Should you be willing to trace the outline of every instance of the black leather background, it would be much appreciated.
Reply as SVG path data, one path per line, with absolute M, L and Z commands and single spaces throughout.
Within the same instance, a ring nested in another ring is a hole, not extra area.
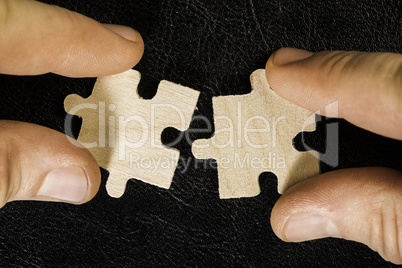
M 0 267 L 155 267 L 159 266 L 218 267 L 296 267 L 304 265 L 326 267 L 386 267 L 391 266 L 366 246 L 353 242 L 331 239 L 295 244 L 284 243 L 274 235 L 270 226 L 270 212 L 277 198 L 275 175 L 263 174 L 260 180 L 262 193 L 254 198 L 220 200 L 218 196 L 217 170 L 194 167 L 183 174 L 179 165 L 170 190 L 165 190 L 134 180 L 130 181 L 122 198 L 115 199 L 108 196 L 104 188 L 108 173 L 102 169 L 102 186 L 97 196 L 88 204 L 77 206 L 67 204 L 32 202 L 16 202 L 8 204 L 0 211 Z M 316 51 L 325 50 L 350 50 L 402 52 L 401 1 L 389 0 L 385 1 L 333 0 L 329 1 L 267 0 L 222 0 L 216 1 L 194 0 L 103 0 L 99 1 L 71 0 L 46 0 L 92 17 L 101 22 L 130 25 L 142 33 L 146 46 L 144 58 L 136 68 L 143 76 L 139 91 L 143 97 L 152 97 L 160 80 L 164 79 L 185 85 L 201 91 L 197 114 L 207 115 L 212 119 L 211 96 L 246 93 L 250 91 L 249 75 L 257 68 L 263 68 L 270 54 L 279 47 L 288 46 Z M 20 77 L 0 76 L 0 117 L 40 124 L 63 132 L 65 114 L 62 101 L 69 94 L 74 93 L 89 96 L 95 79 L 71 79 L 49 74 L 36 77 Z M 340 164 L 337 168 L 378 165 L 402 169 L 402 143 L 371 134 L 338 119 L 340 129 Z M 324 151 L 323 139 L 326 120 L 308 140 L 319 150 Z M 191 158 L 190 146 L 184 141 L 177 146 L 185 159 Z M 167 142 L 179 133 L 169 128 L 163 135 L 163 141 Z M 321 164 L 322 173 L 334 168 Z M 193 122 L 192 128 L 204 127 L 198 122 Z

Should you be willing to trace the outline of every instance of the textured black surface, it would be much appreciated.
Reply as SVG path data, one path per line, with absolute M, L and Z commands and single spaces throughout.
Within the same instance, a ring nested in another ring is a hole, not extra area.
M 164 190 L 132 179 L 121 199 L 110 198 L 104 189 L 108 172 L 102 171 L 102 186 L 97 196 L 88 204 L 76 206 L 66 204 L 31 202 L 17 202 L 6 205 L 0 212 L 0 267 L 49 267 L 72 266 L 76 267 L 133 266 L 170 266 L 293 267 L 305 265 L 327 267 L 385 267 L 392 266 L 364 245 L 347 241 L 332 239 L 295 244 L 286 244 L 274 236 L 269 222 L 270 212 L 278 197 L 275 176 L 266 173 L 260 177 L 262 192 L 258 197 L 234 200 L 219 200 L 218 194 L 217 171 L 194 166 L 183 174 L 179 165 L 170 190 Z M 212 117 L 211 96 L 246 93 L 250 90 L 249 76 L 253 70 L 263 67 L 272 51 L 284 46 L 298 47 L 314 51 L 327 50 L 352 50 L 402 52 L 401 1 L 360 1 L 356 0 L 314 1 L 281 0 L 277 1 L 252 0 L 248 1 L 232 0 L 211 1 L 167 0 L 122 1 L 118 0 L 90 1 L 78 0 L 47 2 L 60 5 L 92 17 L 101 22 L 130 25 L 142 33 L 146 46 L 144 58 L 136 68 L 144 75 L 140 88 L 141 95 L 150 98 L 155 93 L 158 81 L 165 79 L 194 88 L 202 92 L 196 113 Z M 68 94 L 77 93 L 87 97 L 90 93 L 95 79 L 70 79 L 50 74 L 37 77 L 18 77 L 0 76 L 0 117 L 41 124 L 63 132 L 64 118 L 63 100 Z M 377 165 L 401 169 L 401 143 L 371 134 L 340 120 L 340 165 L 336 168 Z M 320 124 L 312 143 L 317 149 L 324 150 L 320 141 L 324 134 L 325 122 Z M 191 159 L 190 146 L 183 141 L 178 146 L 184 159 Z M 171 129 L 164 132 L 164 142 L 174 138 L 177 132 Z M 330 171 L 332 167 L 321 165 L 322 171 Z M 203 127 L 197 121 L 191 127 Z

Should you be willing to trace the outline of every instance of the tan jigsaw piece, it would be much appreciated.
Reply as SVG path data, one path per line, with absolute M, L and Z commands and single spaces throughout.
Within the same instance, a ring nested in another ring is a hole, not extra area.
M 255 71 L 251 76 L 252 92 L 245 95 L 213 97 L 213 102 L 215 129 L 215 135 L 210 139 L 195 140 L 192 149 L 194 156 L 200 159 L 215 158 L 218 165 L 219 188 L 220 198 L 252 197 L 261 193 L 258 179 L 260 174 L 265 171 L 272 171 L 278 177 L 278 191 L 281 193 L 298 182 L 319 173 L 318 152 L 299 152 L 293 146 L 293 138 L 301 131 L 315 131 L 315 119 L 314 114 L 282 98 L 270 89 L 266 79 L 265 70 L 260 69 Z
M 161 142 L 161 132 L 168 127 L 174 127 L 182 131 L 188 128 L 199 96 L 199 92 L 189 88 L 166 81 L 161 81 L 156 95 L 152 100 L 141 99 L 137 93 L 137 89 L 140 79 L 140 73 L 134 70 L 130 70 L 120 74 L 98 78 L 94 87 L 92 95 L 85 99 L 77 95 L 68 95 L 64 102 L 65 110 L 70 114 L 77 115 L 83 118 L 82 127 L 78 139 L 93 154 L 99 165 L 110 172 L 106 187 L 110 196 L 119 197 L 124 193 L 127 181 L 132 177 L 163 188 L 169 188 L 171 184 L 180 154 L 177 150 L 163 146 Z

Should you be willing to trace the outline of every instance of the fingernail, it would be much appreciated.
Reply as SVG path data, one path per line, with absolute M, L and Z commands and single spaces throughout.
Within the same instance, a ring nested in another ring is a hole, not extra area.
M 69 202 L 78 203 L 84 200 L 87 194 L 88 185 L 86 176 L 84 172 L 80 167 L 76 166 L 71 166 L 54 170 L 49 173 L 46 178 L 38 193 L 39 196 L 43 196 L 57 199 Z
M 111 24 L 102 24 L 103 26 L 116 33 L 120 35 L 126 39 L 134 42 L 139 40 L 139 32 L 130 27 L 126 26 Z
M 314 53 L 304 50 L 292 48 L 283 48 L 276 51 L 272 54 L 273 60 L 274 61 L 272 61 L 274 65 L 283 65 L 305 59 L 313 55 Z
M 288 220 L 287 225 L 285 230 L 285 234 L 288 241 L 295 242 L 300 242 L 310 240 L 318 239 L 328 237 L 339 237 L 340 235 L 338 230 L 336 226 L 327 218 L 323 216 L 315 214 L 298 214 L 293 216 Z

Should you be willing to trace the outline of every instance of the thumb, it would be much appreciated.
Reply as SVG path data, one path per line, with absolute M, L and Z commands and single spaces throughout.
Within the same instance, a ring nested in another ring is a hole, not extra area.
M 271 224 L 276 235 L 285 241 L 298 242 L 328 237 L 338 237 L 363 243 L 379 253 L 384 259 L 398 264 L 402 264 L 402 173 L 391 169 L 383 168 L 355 168 L 334 171 L 314 177 L 296 185 L 283 194 L 275 205 L 271 215 Z
M 59 201 L 77 204 L 86 202 L 94 197 L 100 185 L 100 170 L 94 158 L 87 150 L 79 146 L 77 142 L 58 132 L 41 126 L 22 122 L 0 120 L 0 208 L 8 202 L 18 200 L 30 200 Z
M 282 48 L 271 55 L 266 66 L 266 73 L 268 81 L 273 90 L 283 97 L 313 112 L 321 110 L 320 114 L 332 117 L 341 117 L 358 126 L 385 136 L 402 140 L 402 55 L 393 53 L 370 53 L 360 52 L 330 51 L 314 53 L 292 48 Z M 322 108 L 334 102 L 338 102 L 339 111 L 326 111 Z

